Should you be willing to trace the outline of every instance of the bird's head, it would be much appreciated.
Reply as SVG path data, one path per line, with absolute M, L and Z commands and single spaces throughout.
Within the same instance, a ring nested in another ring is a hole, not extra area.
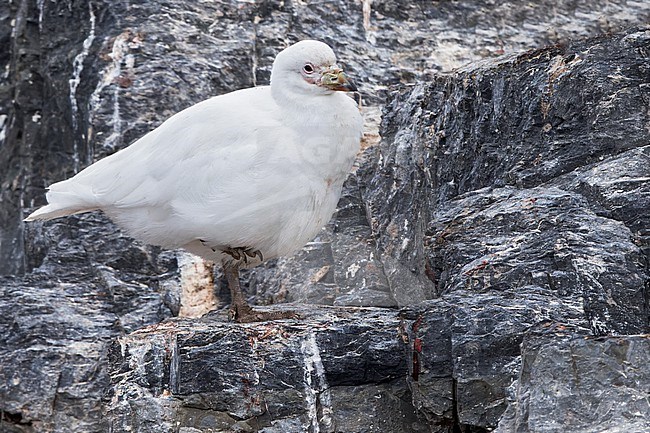
M 304 40 L 290 46 L 282 51 L 277 55 L 272 67 L 271 84 L 272 88 L 282 88 L 293 92 L 311 94 L 327 94 L 336 91 L 357 91 L 356 87 L 348 78 L 343 71 L 337 64 L 335 54 L 329 46 L 322 42 L 311 40 Z

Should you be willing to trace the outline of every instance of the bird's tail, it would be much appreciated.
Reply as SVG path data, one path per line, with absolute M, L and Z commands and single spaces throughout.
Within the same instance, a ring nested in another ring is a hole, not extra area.
M 98 208 L 62 208 L 57 206 L 53 204 L 49 204 L 35 211 L 25 218 L 24 221 L 28 222 L 31 221 L 44 220 L 48 220 L 70 215 L 92 211 Z
M 48 205 L 36 210 L 24 219 L 25 221 L 48 220 L 65 216 L 92 211 L 98 209 L 97 204 L 92 204 L 82 198 L 78 191 L 74 191 L 74 185 L 63 185 L 68 182 L 66 181 L 51 185 L 47 195 Z

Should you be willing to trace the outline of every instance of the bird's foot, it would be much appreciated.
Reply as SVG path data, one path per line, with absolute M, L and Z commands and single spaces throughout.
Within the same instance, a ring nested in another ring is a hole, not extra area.
M 251 247 L 229 247 L 225 248 L 221 247 L 213 247 L 209 245 L 206 241 L 202 239 L 197 240 L 204 246 L 211 249 L 215 253 L 219 251 L 229 255 L 236 261 L 242 261 L 247 264 L 249 258 L 259 257 L 260 261 L 264 261 L 263 253 L 259 250 L 255 250 Z
M 240 323 L 246 323 L 278 320 L 291 319 L 297 319 L 301 317 L 294 311 L 262 311 L 256 310 L 246 304 L 239 305 L 235 304 L 230 306 L 229 314 L 230 320 Z
M 254 250 L 250 247 L 230 247 L 222 251 L 229 255 L 234 259 L 238 261 L 242 259 L 244 263 L 248 263 L 248 258 L 254 258 L 259 256 L 260 262 L 264 260 L 262 253 L 258 250 Z

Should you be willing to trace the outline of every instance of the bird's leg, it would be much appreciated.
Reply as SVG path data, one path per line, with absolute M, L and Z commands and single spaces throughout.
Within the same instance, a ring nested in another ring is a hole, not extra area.
M 230 319 L 238 321 L 243 317 L 249 316 L 253 311 L 246 301 L 241 289 L 239 282 L 239 267 L 235 264 L 228 264 L 224 261 L 223 265 L 224 273 L 227 279 L 229 288 L 231 295 L 231 304 L 229 312 Z
M 253 309 L 247 302 L 241 290 L 239 282 L 239 268 L 237 264 L 229 263 L 224 260 L 223 265 L 224 273 L 226 276 L 231 294 L 231 305 L 229 313 L 230 319 L 240 323 L 257 322 L 262 321 L 288 319 L 299 317 L 294 311 L 258 311 Z

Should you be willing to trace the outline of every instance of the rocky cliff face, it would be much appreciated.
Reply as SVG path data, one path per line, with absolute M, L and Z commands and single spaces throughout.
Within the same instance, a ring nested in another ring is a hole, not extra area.
M 3 75 L 0 91 L 0 234 L 0 432 L 480 432 L 648 431 L 649 345 L 648 333 L 648 256 L 650 107 L 650 29 L 633 26 L 649 21 L 650 11 L 642 2 L 456 2 L 348 1 L 320 2 L 57 2 L 21 0 L 0 5 Z M 286 44 L 308 36 L 330 43 L 362 88 L 367 126 L 364 148 L 331 223 L 298 254 L 252 270 L 245 276 L 251 297 L 263 304 L 297 301 L 330 306 L 300 306 L 305 320 L 245 325 L 229 324 L 218 310 L 199 319 L 178 318 L 186 275 L 180 271 L 176 254 L 131 241 L 99 213 L 25 226 L 20 220 L 30 208 L 43 203 L 43 187 L 124 146 L 177 111 L 212 95 L 267 82 L 273 57 Z

